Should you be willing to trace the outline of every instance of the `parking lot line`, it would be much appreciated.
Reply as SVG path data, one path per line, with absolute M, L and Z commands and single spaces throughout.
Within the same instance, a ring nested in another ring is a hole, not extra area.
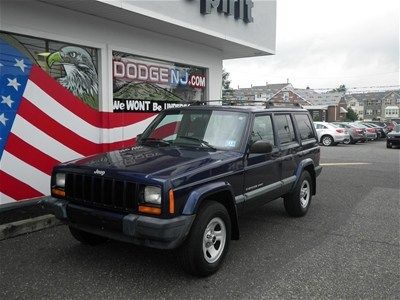
M 324 166 L 338 166 L 355 165 L 369 165 L 373 163 L 357 162 L 340 162 L 338 163 L 322 163 L 319 165 Z

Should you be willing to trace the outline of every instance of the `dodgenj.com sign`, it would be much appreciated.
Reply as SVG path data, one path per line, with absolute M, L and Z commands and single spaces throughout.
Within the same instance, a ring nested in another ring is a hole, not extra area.
M 207 82 L 206 77 L 206 69 L 192 66 L 187 66 L 171 62 L 168 62 L 145 58 L 125 53 L 113 51 L 113 108 L 114 112 L 158 112 L 166 108 L 187 105 L 191 102 L 204 100 Z

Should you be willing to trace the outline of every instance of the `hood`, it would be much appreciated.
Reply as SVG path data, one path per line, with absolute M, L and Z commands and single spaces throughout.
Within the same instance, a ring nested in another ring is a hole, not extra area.
M 210 171 L 213 169 L 220 169 L 219 167 L 230 161 L 235 161 L 242 157 L 241 153 L 229 151 L 213 151 L 209 152 L 204 148 L 170 147 L 161 147 L 157 148 L 145 146 L 137 146 L 133 147 L 104 153 L 69 162 L 62 165 L 62 167 L 72 167 L 75 169 L 84 169 L 96 172 L 104 172 L 110 174 L 157 179 L 175 179 L 185 174 L 196 173 L 203 171 Z

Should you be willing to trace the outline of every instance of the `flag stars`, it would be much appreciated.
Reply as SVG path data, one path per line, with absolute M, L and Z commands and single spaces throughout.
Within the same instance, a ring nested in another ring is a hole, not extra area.
M 18 91 L 18 87 L 22 84 L 18 83 L 17 78 L 12 79 L 8 78 L 7 79 L 9 83 L 6 85 L 9 86 L 14 87 L 15 90 Z
M 8 121 L 7 117 L 6 119 L 4 113 L 3 112 L 0 116 L 0 123 L 2 123 L 5 127 L 6 125 L 6 121 Z
M 15 59 L 16 63 L 15 62 L 14 66 L 18 67 L 23 71 L 21 72 L 25 72 L 25 68 L 28 67 L 28 66 L 24 64 L 24 60 L 22 58 L 21 60 Z
M 6 97 L 4 96 L 0 96 L 2 97 L 2 101 L 1 103 L 8 105 L 11 109 L 12 105 L 13 102 L 14 104 L 14 101 L 12 100 L 10 95 Z

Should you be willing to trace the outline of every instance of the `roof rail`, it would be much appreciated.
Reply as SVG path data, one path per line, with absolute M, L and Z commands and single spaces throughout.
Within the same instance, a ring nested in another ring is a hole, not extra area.
M 223 104 L 221 105 L 226 106 L 251 106 L 258 105 L 263 106 L 266 108 L 271 108 L 275 107 L 284 108 L 301 108 L 303 107 L 299 104 L 301 103 L 283 102 L 274 102 L 263 100 L 245 100 L 233 99 L 225 100 L 219 99 L 221 100 L 216 100 L 198 101 L 190 102 L 189 105 L 194 106 L 205 105 L 213 103 Z

